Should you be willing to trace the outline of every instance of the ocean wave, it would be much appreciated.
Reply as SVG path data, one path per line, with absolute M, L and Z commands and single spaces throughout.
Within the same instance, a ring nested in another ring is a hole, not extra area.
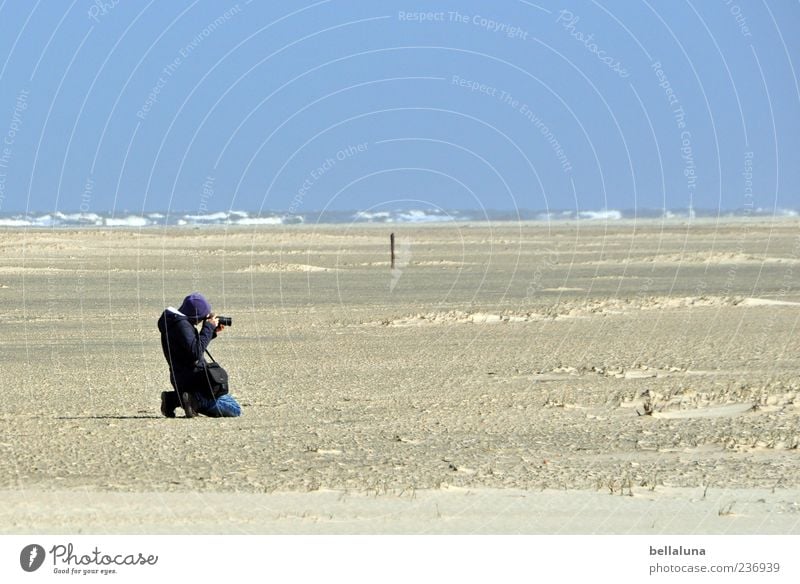
M 280 225 L 285 223 L 284 218 L 280 217 L 254 217 L 250 218 L 244 218 L 233 221 L 234 224 L 239 225 Z
M 111 227 L 143 227 L 152 224 L 152 221 L 144 217 L 132 215 L 124 218 L 105 218 L 103 225 Z
M 31 226 L 30 222 L 26 220 L 22 219 L 4 218 L 0 218 L 0 226 L 5 227 L 27 227 Z
M 353 215 L 353 219 L 357 221 L 384 221 L 390 218 L 391 214 L 388 212 L 374 212 L 358 211 Z
M 620 210 L 611 210 L 589 211 L 582 211 L 578 212 L 578 218 L 589 220 L 619 220 L 623 218 L 623 214 Z
M 416 223 L 451 221 L 456 220 L 453 215 L 442 213 L 434 213 L 418 210 L 411 210 L 404 213 L 398 213 L 396 219 L 401 222 Z
M 448 212 L 436 210 L 405 209 L 405 210 L 382 211 L 374 212 L 358 211 L 352 215 L 353 222 L 381 223 L 415 223 L 448 222 L 458 220 L 466 221 L 469 220 L 474 220 L 470 215 L 463 211 L 452 211 Z

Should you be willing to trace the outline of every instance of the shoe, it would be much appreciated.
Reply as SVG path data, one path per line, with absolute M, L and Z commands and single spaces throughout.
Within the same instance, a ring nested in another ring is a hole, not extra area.
M 181 405 L 184 410 L 186 418 L 192 418 L 197 416 L 197 404 L 192 394 L 188 392 L 184 392 L 180 394 L 181 401 Z
M 170 408 L 169 402 L 168 392 L 161 392 L 161 405 L 160 407 L 162 415 L 168 418 L 174 418 L 176 417 L 174 409 L 175 409 L 175 405 Z

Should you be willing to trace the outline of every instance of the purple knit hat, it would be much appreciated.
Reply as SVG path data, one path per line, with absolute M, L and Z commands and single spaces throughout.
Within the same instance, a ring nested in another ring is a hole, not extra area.
M 189 295 L 184 299 L 179 311 L 191 320 L 196 322 L 205 319 L 211 312 L 211 305 L 202 294 L 196 292 Z

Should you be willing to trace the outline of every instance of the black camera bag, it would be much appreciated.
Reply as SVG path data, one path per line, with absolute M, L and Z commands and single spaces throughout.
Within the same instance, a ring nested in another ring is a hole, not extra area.
M 198 361 L 195 368 L 195 376 L 200 386 L 204 388 L 208 388 L 215 400 L 216 399 L 228 393 L 229 389 L 228 384 L 228 375 L 225 369 L 220 366 L 214 359 L 212 355 L 206 350 L 206 354 L 211 358 L 212 362 L 209 363 L 204 360 Z

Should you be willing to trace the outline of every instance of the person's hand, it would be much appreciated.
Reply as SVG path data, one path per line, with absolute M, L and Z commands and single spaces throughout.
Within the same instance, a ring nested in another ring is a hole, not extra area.
M 216 315 L 212 313 L 207 319 L 207 322 L 211 323 L 214 327 L 215 333 L 219 333 L 226 328 L 225 326 L 220 324 Z

